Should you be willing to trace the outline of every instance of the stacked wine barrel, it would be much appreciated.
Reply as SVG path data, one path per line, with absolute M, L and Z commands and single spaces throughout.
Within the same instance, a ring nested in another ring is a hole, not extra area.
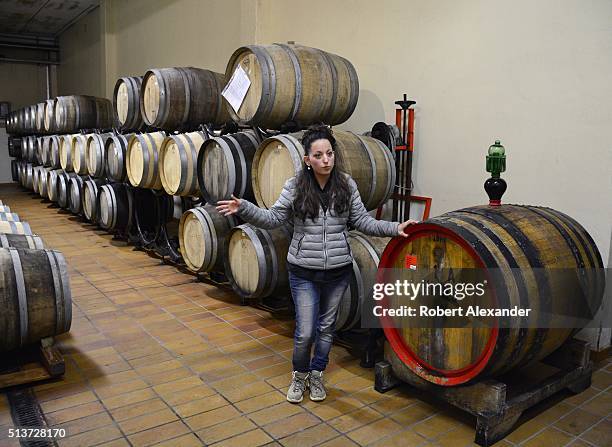
M 4 279 L 2 288 L 4 297 L 3 308 L 0 318 L 0 352 L 13 351 L 38 342 L 44 338 L 62 334 L 70 330 L 72 318 L 72 306 L 68 270 L 63 255 L 58 251 L 46 249 L 42 239 L 33 233 L 28 223 L 20 220 L 18 215 L 10 212 L 10 208 L 0 202 L 0 271 L 0 276 Z

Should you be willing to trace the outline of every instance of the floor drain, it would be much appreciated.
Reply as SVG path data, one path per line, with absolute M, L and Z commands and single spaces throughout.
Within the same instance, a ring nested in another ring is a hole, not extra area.
M 14 389 L 6 392 L 11 410 L 11 414 L 15 428 L 22 429 L 48 429 L 47 422 L 35 396 L 31 389 Z M 57 442 L 51 438 L 32 438 L 20 437 L 19 439 L 21 446 L 28 447 L 58 447 Z

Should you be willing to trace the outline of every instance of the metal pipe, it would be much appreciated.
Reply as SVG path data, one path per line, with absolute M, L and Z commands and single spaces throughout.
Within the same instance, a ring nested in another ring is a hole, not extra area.
M 0 58 L 0 64 L 1 62 L 12 63 L 19 63 L 39 65 L 59 65 L 59 62 L 55 61 L 43 60 L 23 59 L 11 58 Z
M 46 51 L 59 52 L 59 46 L 51 46 L 31 45 L 14 43 L 0 42 L 0 47 L 19 48 L 26 49 L 30 49 L 42 51 Z

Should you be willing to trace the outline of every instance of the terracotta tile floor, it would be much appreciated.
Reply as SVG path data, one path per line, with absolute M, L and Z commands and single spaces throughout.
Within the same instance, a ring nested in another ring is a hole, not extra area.
M 46 246 L 62 251 L 69 263 L 74 306 L 72 332 L 58 338 L 67 363 L 65 378 L 33 387 L 50 425 L 67 429 L 68 437 L 58 441 L 61 446 L 143 446 L 154 445 L 181 446 L 253 446 L 266 445 L 339 447 L 361 445 L 408 446 L 471 446 L 474 438 L 474 419 L 441 404 L 418 400 L 406 386 L 383 395 L 373 390 L 373 371 L 360 368 L 357 361 L 344 348 L 334 347 L 327 377 L 330 397 L 323 403 L 288 404 L 284 399 L 290 371 L 292 322 L 275 320 L 265 311 L 240 306 L 235 294 L 201 282 L 124 244 L 14 186 L 1 186 L 0 198 L 44 239 Z M 595 374 L 592 387 L 578 396 L 562 395 L 526 415 L 523 424 L 498 445 L 552 446 L 610 446 L 612 437 L 612 362 L 608 359 Z M 6 437 L 12 424 L 5 396 L 0 394 L 0 446 L 19 445 Z

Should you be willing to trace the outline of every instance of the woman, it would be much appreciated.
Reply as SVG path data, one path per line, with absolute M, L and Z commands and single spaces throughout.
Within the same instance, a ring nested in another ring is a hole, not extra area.
M 302 137 L 302 144 L 305 150 L 304 169 L 296 176 L 286 182 L 278 200 L 269 210 L 261 209 L 247 200 L 234 197 L 230 200 L 218 201 L 217 211 L 226 216 L 236 213 L 244 220 L 260 228 L 272 229 L 293 220 L 294 231 L 287 258 L 290 286 L 296 313 L 296 325 L 294 337 L 293 366 L 292 380 L 287 395 L 287 401 L 294 403 L 302 402 L 305 389 L 310 388 L 310 400 L 321 401 L 327 398 L 322 375 L 328 363 L 338 309 L 342 297 L 349 283 L 352 267 L 352 255 L 348 240 L 348 225 L 366 234 L 377 236 L 407 236 L 404 230 L 412 221 L 401 223 L 376 220 L 368 214 L 361 200 L 355 181 L 341 170 L 335 162 L 336 141 L 329 127 L 320 125 L 309 128 Z M 311 359 L 311 348 L 314 343 L 314 354 Z

